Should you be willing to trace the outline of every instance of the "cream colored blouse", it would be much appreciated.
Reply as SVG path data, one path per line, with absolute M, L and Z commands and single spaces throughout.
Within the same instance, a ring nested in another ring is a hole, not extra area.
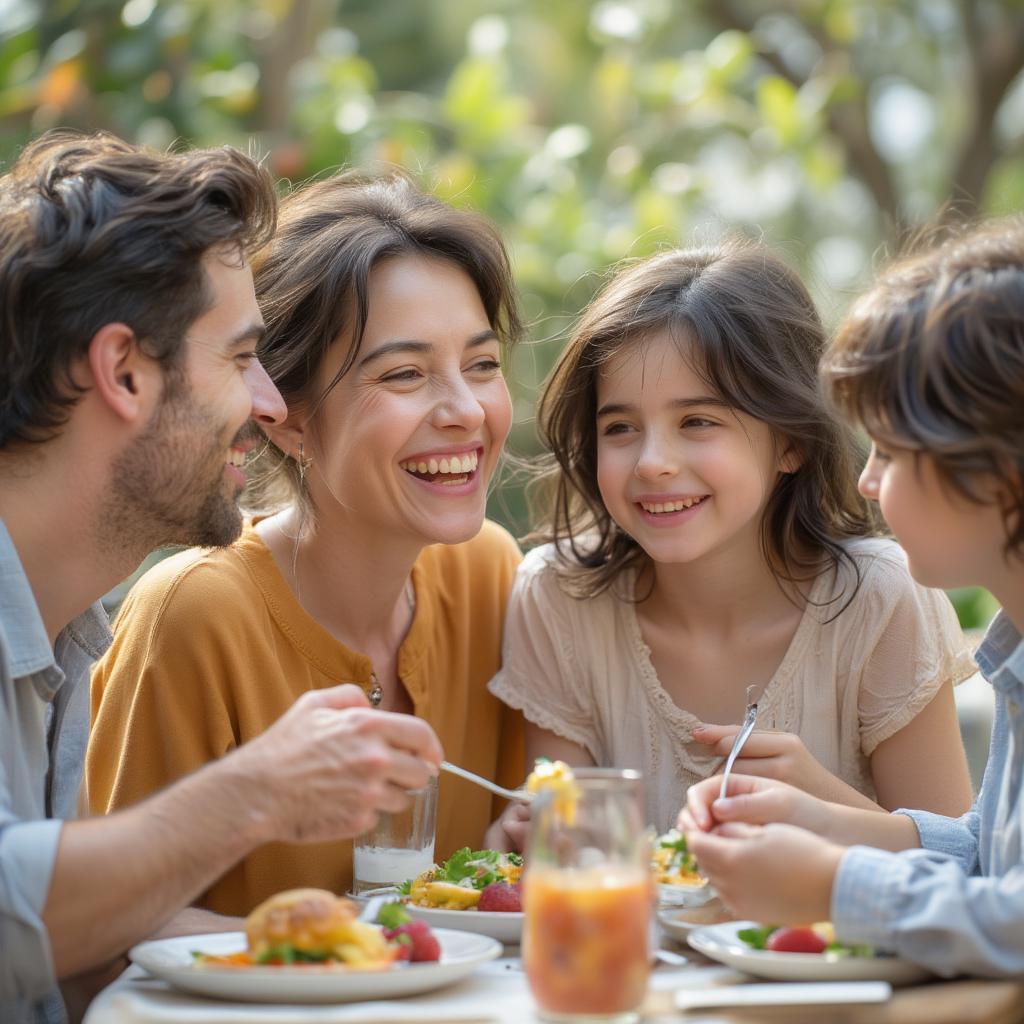
M 508 609 L 503 644 L 503 667 L 489 683 L 490 691 L 535 724 L 584 747 L 599 765 L 639 769 L 646 777 L 648 819 L 661 831 L 672 825 L 689 785 L 713 774 L 722 761 L 691 739 L 699 719 L 677 704 L 661 686 L 640 629 L 634 604 L 615 595 L 634 591 L 630 572 L 623 577 L 623 587 L 580 601 L 562 590 L 551 544 L 531 551 L 519 568 Z M 824 574 L 814 583 L 808 605 L 781 664 L 759 700 L 759 726 L 796 733 L 822 765 L 859 791 L 874 799 L 868 758 L 878 745 L 908 724 L 946 682 L 958 683 L 976 671 L 950 601 L 943 592 L 920 586 L 911 578 L 902 549 L 894 541 L 871 538 L 844 544 L 860 568 L 862 583 L 853 601 L 834 619 L 836 605 L 820 607 L 853 576 L 849 569 Z

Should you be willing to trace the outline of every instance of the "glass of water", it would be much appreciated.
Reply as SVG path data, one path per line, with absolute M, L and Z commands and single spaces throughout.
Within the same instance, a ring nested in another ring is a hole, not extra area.
M 353 893 L 359 895 L 369 890 L 399 884 L 430 869 L 434 863 L 436 816 L 438 781 L 435 776 L 421 790 L 410 791 L 411 803 L 406 810 L 392 814 L 382 812 L 375 828 L 354 839 L 354 870 Z

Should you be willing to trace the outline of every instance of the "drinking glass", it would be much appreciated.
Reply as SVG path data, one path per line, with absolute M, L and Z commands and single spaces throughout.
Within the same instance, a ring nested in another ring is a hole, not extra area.
M 542 1019 L 555 1022 L 599 1022 L 622 1024 L 638 1020 L 649 977 L 651 922 L 655 895 L 650 864 L 650 838 L 644 824 L 642 776 L 636 771 L 575 768 L 578 796 L 574 802 L 557 793 L 541 792 L 534 801 L 523 891 L 524 922 L 523 964 Z
M 411 803 L 406 810 L 396 813 L 381 813 L 376 827 L 354 840 L 353 891 L 358 896 L 369 890 L 399 884 L 433 867 L 434 857 L 438 781 L 435 776 L 423 789 L 410 791 Z

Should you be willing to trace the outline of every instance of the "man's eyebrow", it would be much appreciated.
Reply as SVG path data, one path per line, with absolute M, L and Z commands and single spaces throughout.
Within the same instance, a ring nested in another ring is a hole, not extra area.
M 728 407 L 728 403 L 720 398 L 709 396 L 697 396 L 699 397 L 673 399 L 669 403 L 669 407 L 677 409 L 685 409 L 710 406 L 722 408 Z M 621 403 L 606 403 L 599 407 L 596 415 L 599 417 L 613 415 L 631 414 L 637 412 L 637 405 L 630 403 L 619 402 Z
M 420 354 L 430 352 L 434 346 L 430 343 L 425 341 L 412 339 L 400 339 L 383 344 L 362 358 L 359 364 L 360 368 L 381 357 L 399 352 L 407 352 Z M 469 349 L 498 339 L 496 334 L 491 328 L 471 336 L 467 341 L 464 348 Z
M 258 345 L 262 340 L 266 334 L 266 326 L 261 322 L 254 322 L 241 329 L 228 341 L 227 346 L 230 349 L 240 348 L 243 345 Z

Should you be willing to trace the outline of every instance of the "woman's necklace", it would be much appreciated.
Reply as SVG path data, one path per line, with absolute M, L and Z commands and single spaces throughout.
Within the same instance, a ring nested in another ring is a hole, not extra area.
M 383 689 L 375 672 L 371 671 L 371 687 L 368 698 L 372 707 L 379 708 L 383 698 Z M 408 577 L 404 589 L 406 598 L 410 611 L 410 625 L 415 616 L 416 606 L 415 590 L 410 577 Z

